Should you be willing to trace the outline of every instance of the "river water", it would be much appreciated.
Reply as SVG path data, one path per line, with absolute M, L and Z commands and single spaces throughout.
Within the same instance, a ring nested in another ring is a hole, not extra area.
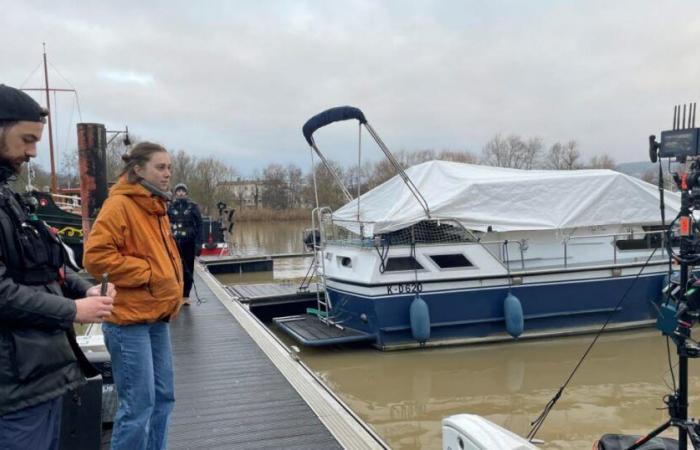
M 369 348 L 301 349 L 300 357 L 310 367 L 362 418 L 395 450 L 441 449 L 441 418 L 462 412 L 478 414 L 521 435 L 526 435 L 530 429 L 530 422 L 537 418 L 547 403 L 564 383 L 592 340 L 591 336 L 511 343 L 383 352 Z M 543 449 L 590 449 L 594 441 L 605 433 L 643 434 L 668 420 L 662 397 L 671 391 L 672 379 L 669 368 L 666 341 L 657 330 L 648 330 L 604 334 L 582 364 L 538 433 L 537 438 L 544 440 Z M 302 250 L 301 234 L 307 223 L 283 222 L 275 224 L 240 224 L 234 232 L 236 251 L 244 254 L 297 252 Z M 275 273 L 223 277 L 225 283 L 250 283 L 303 277 L 310 261 L 306 258 L 275 261 Z M 700 398 L 700 365 L 692 359 L 689 363 L 691 416 Z M 676 364 L 675 347 L 671 346 L 672 362 Z M 276 333 L 286 342 L 292 344 L 289 339 Z M 676 436 L 675 431 L 664 435 Z

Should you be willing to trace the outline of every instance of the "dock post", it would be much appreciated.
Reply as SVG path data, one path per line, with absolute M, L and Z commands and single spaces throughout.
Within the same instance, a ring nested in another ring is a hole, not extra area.
M 81 202 L 83 236 L 85 240 L 89 234 L 91 223 L 96 217 L 108 194 L 106 175 L 106 129 L 103 124 L 87 123 L 77 123 Z

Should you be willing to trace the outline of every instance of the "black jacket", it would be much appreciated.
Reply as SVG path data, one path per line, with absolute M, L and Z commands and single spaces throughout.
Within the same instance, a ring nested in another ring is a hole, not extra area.
M 178 198 L 171 202 L 168 209 L 168 213 L 174 237 L 179 241 L 193 241 L 196 249 L 201 248 L 202 240 L 202 219 L 200 211 L 197 204 L 188 198 Z
M 47 239 L 45 235 L 36 231 L 41 227 L 17 227 L 17 214 L 24 214 L 20 218 L 32 223 L 33 217 L 27 214 L 26 207 L 7 185 L 7 172 L 0 169 L 0 416 L 55 398 L 85 382 L 84 373 L 90 377 L 96 374 L 93 367 L 89 364 L 76 343 L 73 324 L 76 313 L 75 303 L 71 298 L 82 298 L 90 285 L 73 272 L 67 269 L 64 280 L 56 273 L 56 280 L 47 280 L 42 283 L 39 275 L 32 279 L 26 275 L 33 271 L 39 273 L 46 255 L 34 239 Z M 28 228 L 20 233 L 16 228 Z

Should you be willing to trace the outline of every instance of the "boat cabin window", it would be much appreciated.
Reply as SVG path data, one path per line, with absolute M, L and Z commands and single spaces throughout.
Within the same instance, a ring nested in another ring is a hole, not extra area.
M 617 249 L 622 251 L 629 250 L 643 250 L 661 248 L 663 244 L 662 235 L 661 233 L 653 233 L 656 231 L 661 231 L 664 229 L 659 226 L 644 226 L 643 228 L 646 233 L 650 233 L 638 237 L 630 238 L 618 237 L 615 242 Z
M 352 260 L 350 257 L 342 256 L 338 256 L 337 258 L 340 265 L 350 268 L 352 267 Z
M 462 254 L 460 253 L 458 254 L 429 255 L 430 259 L 432 259 L 441 269 L 452 268 L 470 267 L 474 265 Z
M 416 258 L 410 257 L 391 257 L 387 260 L 385 268 L 385 272 L 395 271 L 418 270 L 422 270 L 423 268 L 421 264 L 414 259 Z

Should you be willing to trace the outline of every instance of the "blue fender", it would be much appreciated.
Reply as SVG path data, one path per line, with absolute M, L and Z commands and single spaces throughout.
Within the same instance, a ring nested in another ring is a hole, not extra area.
M 430 317 L 428 305 L 420 296 L 416 296 L 410 306 L 410 320 L 412 335 L 415 340 L 422 344 L 426 342 L 430 337 Z
M 509 292 L 504 301 L 504 313 L 506 328 L 507 331 L 512 337 L 517 338 L 521 335 L 524 329 L 524 316 L 522 306 L 520 301 L 516 296 Z

